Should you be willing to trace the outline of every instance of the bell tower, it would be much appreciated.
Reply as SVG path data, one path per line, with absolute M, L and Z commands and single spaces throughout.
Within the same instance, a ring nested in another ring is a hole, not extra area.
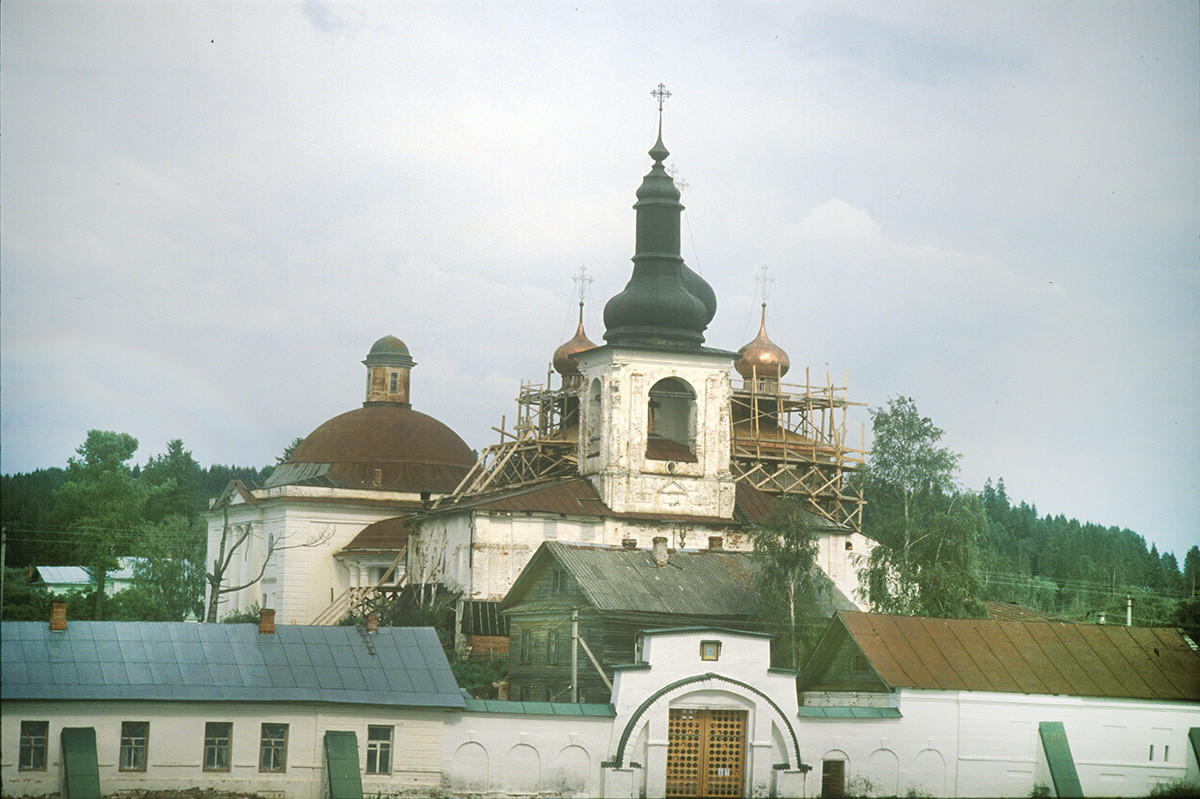
M 733 518 L 735 483 L 730 471 L 731 422 L 729 366 L 738 353 L 703 347 L 703 333 L 716 312 L 716 297 L 710 285 L 685 265 L 680 253 L 681 195 L 662 163 L 669 154 L 662 141 L 662 103 L 670 94 L 661 83 L 652 94 L 659 102 L 658 139 L 649 153 L 654 162 L 637 193 L 634 269 L 626 288 L 609 300 L 604 309 L 605 345 L 575 354 L 580 374 L 580 407 L 579 471 L 593 482 L 605 503 L 615 511 Z

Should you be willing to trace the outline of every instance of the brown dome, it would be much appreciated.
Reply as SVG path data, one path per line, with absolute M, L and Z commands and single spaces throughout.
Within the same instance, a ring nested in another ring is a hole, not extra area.
M 375 488 L 398 491 L 445 493 L 452 491 L 476 462 L 475 454 L 454 431 L 434 418 L 398 403 L 379 403 L 365 406 L 330 419 L 315 430 L 299 444 L 287 462 L 278 466 L 265 483 L 267 487 L 300 483 L 358 488 Z
M 560 346 L 553 355 L 553 368 L 562 376 L 579 374 L 578 364 L 572 356 L 581 352 L 593 349 L 597 346 L 585 336 L 583 324 L 583 303 L 580 302 L 580 318 L 578 327 L 574 337 L 569 341 Z
M 770 341 L 765 329 L 765 315 L 766 303 L 762 305 L 762 320 L 759 333 L 755 339 L 738 350 L 739 358 L 733 365 L 742 378 L 751 379 L 755 377 L 769 379 L 779 379 L 786 374 L 790 366 L 789 358 L 782 348 Z

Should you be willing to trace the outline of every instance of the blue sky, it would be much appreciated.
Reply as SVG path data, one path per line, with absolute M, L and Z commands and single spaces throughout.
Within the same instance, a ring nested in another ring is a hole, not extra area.
M 977 490 L 990 475 L 1041 511 L 1131 528 L 1179 556 L 1200 538 L 1200 9 L 1195 3 L 714 4 L 68 3 L 7 1 L 0 30 L 0 453 L 4 473 L 64 464 L 91 427 L 132 432 L 142 461 L 179 436 L 202 463 L 270 464 L 288 442 L 362 401 L 365 352 L 383 334 L 400 336 L 414 354 L 413 405 L 453 426 L 473 448 L 493 443 L 523 379 L 543 383 L 552 351 L 575 331 L 575 272 L 588 267 L 587 333 L 601 341 L 603 302 L 622 289 L 631 271 L 634 190 L 649 167 L 656 113 L 651 88 L 669 86 L 663 136 L 685 186 L 684 258 L 714 286 L 720 304 L 706 343 L 734 350 L 757 332 L 756 274 L 769 268 L 769 335 L 790 353 L 794 378 L 848 380 L 852 397 L 875 408 L 896 394 L 911 395 L 962 456 L 961 483 Z M 870 425 L 862 407 L 851 426 Z

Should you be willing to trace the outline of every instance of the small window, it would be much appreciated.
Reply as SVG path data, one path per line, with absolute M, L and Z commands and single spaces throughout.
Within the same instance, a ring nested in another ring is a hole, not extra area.
M 844 794 L 844 774 L 845 762 L 841 760 L 824 760 L 822 768 L 822 781 L 821 796 L 825 799 L 840 799 Z
M 398 372 L 390 372 L 390 388 L 389 393 L 395 394 L 397 392 L 398 384 Z
M 558 664 L 558 643 L 559 635 L 557 630 L 552 630 L 547 635 L 547 664 Z
M 288 724 L 263 723 L 261 728 L 260 767 L 260 772 L 284 772 L 286 768 Z
M 47 755 L 48 721 L 22 721 L 20 725 L 19 754 L 19 771 L 42 771 L 46 770 Z
M 557 595 L 566 593 L 568 584 L 568 578 L 566 572 L 562 569 L 555 568 L 551 570 L 551 593 Z
M 520 654 L 522 663 L 531 663 L 532 641 L 532 637 L 530 631 L 526 630 L 521 632 L 521 649 Z
M 119 771 L 145 771 L 147 764 L 148 722 L 122 722 L 119 758 Z
M 205 729 L 203 770 L 208 771 L 215 771 L 228 772 L 230 768 L 230 753 L 232 724 L 224 722 L 207 722 Z
M 717 661 L 719 658 L 721 645 L 719 641 L 702 641 L 700 645 L 700 656 L 703 661 Z
M 391 770 L 393 731 L 393 726 L 368 725 L 366 768 L 366 774 L 389 774 Z

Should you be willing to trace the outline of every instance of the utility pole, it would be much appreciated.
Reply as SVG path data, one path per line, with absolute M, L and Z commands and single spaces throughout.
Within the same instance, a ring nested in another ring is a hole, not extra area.
M 578 609 L 572 609 L 572 633 L 571 682 L 571 703 L 578 703 L 579 699 L 578 686 Z
M 7 537 L 5 528 L 0 528 L 0 619 L 3 618 L 4 575 L 6 568 L 6 549 Z

